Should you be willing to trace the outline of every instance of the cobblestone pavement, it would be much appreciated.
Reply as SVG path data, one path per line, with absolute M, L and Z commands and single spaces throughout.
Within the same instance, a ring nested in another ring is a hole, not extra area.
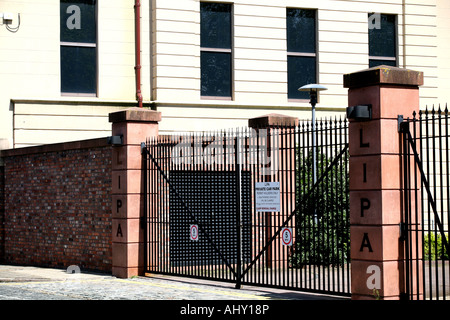
M 343 298 L 319 295 L 307 294 L 291 291 L 245 286 L 239 290 L 235 289 L 233 284 L 185 278 L 156 275 L 149 277 L 137 277 L 129 279 L 120 279 L 107 274 L 79 273 L 68 273 L 64 270 L 29 267 L 21 267 L 0 265 L 0 300 L 215 300 L 251 300 L 255 301 L 282 300 L 338 300 Z

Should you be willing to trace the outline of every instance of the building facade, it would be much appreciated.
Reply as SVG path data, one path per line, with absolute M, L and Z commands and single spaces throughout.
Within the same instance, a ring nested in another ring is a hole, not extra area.
M 108 136 L 111 131 L 108 113 L 140 105 L 161 111 L 160 133 L 246 126 L 248 119 L 271 113 L 280 113 L 301 118 L 310 118 L 309 98 L 296 90 L 307 83 L 319 83 L 329 88 L 319 96 L 318 117 L 343 115 L 347 103 L 347 91 L 343 86 L 343 75 L 381 64 L 386 64 L 425 72 L 425 83 L 421 90 L 421 106 L 444 104 L 450 101 L 450 59 L 447 53 L 450 48 L 450 3 L 446 0 L 318 0 L 312 3 L 304 0 L 255 1 L 249 0 L 222 1 L 176 0 L 169 1 L 79 0 L 2 0 L 0 11 L 0 149 L 6 149 Z

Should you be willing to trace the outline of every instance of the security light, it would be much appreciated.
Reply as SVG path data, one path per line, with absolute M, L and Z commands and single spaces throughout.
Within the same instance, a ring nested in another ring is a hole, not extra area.
M 310 98 L 311 98 L 310 102 L 313 108 L 314 108 L 317 103 L 317 92 L 327 90 L 327 88 L 321 85 L 317 84 L 309 84 L 307 85 L 303 86 L 297 90 L 299 91 L 303 91 L 310 92 Z
M 327 88 L 321 85 L 317 84 L 309 84 L 297 89 L 300 91 L 306 91 L 310 93 L 310 103 L 312 107 L 312 136 L 313 158 L 313 183 L 315 184 L 317 180 L 316 165 L 316 145 L 315 126 L 316 128 L 315 121 L 316 123 L 315 116 L 315 107 L 317 103 L 317 92 L 327 90 Z

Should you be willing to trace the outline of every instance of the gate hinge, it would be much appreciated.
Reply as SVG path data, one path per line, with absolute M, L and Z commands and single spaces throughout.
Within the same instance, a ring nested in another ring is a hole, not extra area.
M 404 123 L 404 119 L 403 115 L 398 115 L 398 120 L 397 118 L 398 124 L 398 132 L 401 133 L 403 132 L 402 125 L 403 121 Z
M 402 241 L 406 241 L 407 239 L 407 225 L 405 223 L 401 222 L 399 225 L 400 231 L 400 235 L 399 239 Z
M 147 149 L 146 144 L 145 142 L 141 142 L 141 155 L 147 154 Z

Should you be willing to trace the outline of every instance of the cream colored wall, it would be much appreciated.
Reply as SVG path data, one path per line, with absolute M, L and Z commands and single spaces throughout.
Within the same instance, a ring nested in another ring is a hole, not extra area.
M 347 103 L 347 92 L 343 85 L 343 74 L 365 69 L 368 65 L 367 12 L 398 14 L 399 66 L 425 72 L 425 84 L 421 91 L 422 105 L 449 102 L 449 81 L 450 61 L 448 57 L 450 8 L 447 0 L 319 0 L 313 2 L 305 0 L 249 0 L 221 1 L 234 3 L 233 53 L 234 91 L 233 101 L 203 100 L 200 95 L 200 0 L 151 0 L 142 2 L 142 91 L 146 102 L 154 101 L 164 116 L 160 126 L 162 132 L 225 128 L 245 126 L 248 119 L 270 113 L 281 113 L 308 119 L 311 113 L 308 102 L 289 102 L 287 98 L 286 7 L 318 8 L 318 82 L 328 87 L 328 91 L 322 93 L 318 107 L 318 117 L 342 115 Z M 99 75 L 98 98 L 61 97 L 59 67 L 59 0 L 1 0 L 0 12 L 20 13 L 22 22 L 18 33 L 9 33 L 4 26 L 0 26 L 0 148 L 17 147 L 43 143 L 82 139 L 108 133 L 107 113 L 117 110 L 135 101 L 134 2 L 122 0 L 99 0 L 98 43 Z M 82 107 L 77 106 L 73 101 L 82 101 Z
M 436 106 L 440 105 L 444 108 L 446 104 L 450 103 L 450 1 L 446 0 L 437 0 L 438 9 L 437 22 L 437 30 L 438 56 L 438 77 L 437 81 L 439 90 L 437 95 L 438 97 L 434 103 Z
M 161 124 L 162 131 L 177 130 L 181 125 L 190 130 L 215 128 L 219 122 L 221 126 L 245 125 L 248 117 L 277 112 L 301 117 L 310 117 L 309 102 L 289 102 L 287 98 L 286 7 L 318 8 L 318 61 L 319 73 L 318 82 L 330 89 L 322 94 L 317 115 L 326 116 L 319 110 L 335 110 L 342 115 L 343 108 L 347 106 L 347 92 L 343 85 L 343 74 L 368 68 L 368 51 L 367 14 L 373 12 L 398 15 L 399 66 L 425 72 L 425 84 L 421 91 L 421 105 L 433 103 L 438 99 L 439 89 L 436 27 L 437 21 L 436 0 L 388 0 L 366 1 L 351 0 L 345 1 L 326 0 L 308 1 L 304 0 L 254 1 L 248 0 L 220 1 L 234 3 L 234 39 L 233 52 L 234 92 L 233 101 L 201 100 L 200 95 L 200 5 L 198 0 L 153 0 L 155 16 L 154 32 L 157 45 L 154 54 L 154 96 L 164 120 Z M 448 14 L 440 20 L 447 21 Z M 222 121 L 211 121 L 218 118 Z M 440 62 L 445 62 L 442 56 Z
M 46 143 L 60 142 L 105 136 L 111 131 L 107 116 L 109 112 L 127 107 L 135 100 L 135 35 L 134 2 L 119 0 L 98 1 L 98 97 L 61 97 L 60 88 L 60 26 L 59 0 L 2 0 L 0 4 L 0 12 L 12 12 L 16 16 L 20 12 L 21 23 L 19 31 L 15 33 L 8 32 L 4 26 L 0 26 L 0 149 Z M 143 0 L 142 19 L 148 23 L 142 23 L 143 34 L 142 41 L 142 64 L 143 84 L 142 88 L 146 101 L 150 99 L 149 21 L 149 5 Z M 82 101 L 82 106 L 71 104 L 72 101 Z M 21 102 L 12 104 L 12 100 Z M 16 19 L 11 26 L 16 25 Z M 124 101 L 123 106 L 118 102 Z

